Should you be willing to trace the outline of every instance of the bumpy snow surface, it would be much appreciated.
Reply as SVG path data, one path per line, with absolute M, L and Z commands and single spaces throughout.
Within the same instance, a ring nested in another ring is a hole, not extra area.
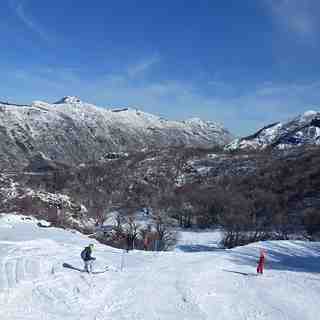
M 39 228 L 34 220 L 23 220 L 12 215 L 4 215 L 0 220 L 0 319 L 13 320 L 21 319 L 72 320 L 79 319 L 83 320 L 124 319 L 136 320 L 175 319 L 270 319 L 274 320 L 289 319 L 317 319 L 320 309 L 318 299 L 320 292 L 320 244 L 297 241 L 263 242 L 231 250 L 219 250 L 216 245 L 217 234 L 203 233 L 193 233 L 183 234 L 180 243 L 174 252 L 163 253 L 141 252 L 135 251 L 125 254 L 120 250 L 97 244 L 93 254 L 97 257 L 94 274 L 87 274 L 81 271 L 80 251 L 84 246 L 93 241 L 78 233 L 54 228 Z M 255 276 L 255 266 L 261 246 L 267 249 L 267 264 L 264 276 Z M 101 274 L 107 264 L 110 270 Z M 124 266 L 121 271 L 122 257 Z

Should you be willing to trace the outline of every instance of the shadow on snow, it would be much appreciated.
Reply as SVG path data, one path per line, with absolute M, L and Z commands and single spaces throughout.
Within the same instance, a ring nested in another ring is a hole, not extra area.
M 72 265 L 67 263 L 63 263 L 63 267 L 69 269 L 87 273 L 84 269 L 81 269 L 77 267 L 73 266 Z M 96 270 L 91 272 L 91 274 L 101 274 L 107 272 L 105 271 L 109 271 L 108 270 L 107 266 L 105 269 L 101 270 Z
M 320 243 L 318 242 L 310 243 L 312 242 L 296 241 L 268 241 L 259 243 L 260 247 L 267 250 L 265 266 L 265 269 L 286 271 L 301 272 L 320 273 Z M 231 250 L 233 251 L 230 259 L 237 264 L 251 266 L 256 268 L 259 257 L 259 248 L 253 251 L 251 246 Z
M 63 267 L 66 268 L 82 272 L 84 272 L 86 271 L 77 267 L 75 267 L 67 263 L 63 263 Z
M 218 248 L 218 247 L 203 245 L 178 245 L 176 248 L 184 252 L 190 252 L 188 253 L 197 252 L 204 252 L 221 251 L 225 251 L 225 249 Z
M 257 276 L 257 274 L 255 273 L 250 273 L 240 272 L 232 270 L 223 269 L 221 270 L 227 272 L 241 275 L 246 276 Z

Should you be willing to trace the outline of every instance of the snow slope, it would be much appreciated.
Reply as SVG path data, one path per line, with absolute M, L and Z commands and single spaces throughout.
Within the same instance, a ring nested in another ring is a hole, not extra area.
M 217 235 L 212 233 L 212 241 L 207 231 L 202 238 L 201 233 L 184 234 L 175 252 L 162 253 L 142 252 L 135 251 L 125 254 L 119 250 L 97 244 L 94 254 L 97 258 L 95 270 L 103 270 L 105 265 L 113 266 L 109 272 L 89 275 L 77 270 L 82 268 L 79 256 L 82 247 L 92 241 L 79 233 L 51 228 L 38 228 L 33 220 L 23 220 L 13 215 L 4 215 L 0 220 L 0 319 L 11 320 L 15 319 L 80 320 L 161 319 L 270 319 L 274 320 L 289 319 L 314 319 L 320 310 L 318 299 L 320 291 L 320 244 L 297 241 L 263 242 L 231 250 L 214 249 L 214 242 Z M 255 266 L 260 246 L 267 249 L 267 269 L 263 276 L 255 277 Z M 124 258 L 123 271 L 120 270 L 122 256 Z M 63 263 L 67 264 L 75 269 L 64 268 Z M 194 248 L 188 251 L 188 244 Z M 195 244 L 202 244 L 196 249 Z M 210 246 L 211 250 L 207 250 L 206 245 Z

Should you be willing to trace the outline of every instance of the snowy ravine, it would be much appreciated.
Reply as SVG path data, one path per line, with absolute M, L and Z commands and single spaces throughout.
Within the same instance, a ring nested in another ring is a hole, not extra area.
M 94 255 L 98 258 L 95 267 L 96 272 L 102 271 L 105 265 L 111 266 L 109 271 L 91 275 L 72 269 L 62 267 L 64 263 L 76 269 L 81 268 L 80 253 L 82 247 L 93 241 L 77 232 L 51 228 L 39 228 L 34 220 L 24 220 L 12 215 L 3 215 L 0 219 L 0 319 L 13 320 L 41 319 L 54 320 L 68 319 L 95 320 L 144 319 L 148 320 L 169 319 L 276 319 L 315 319 L 320 310 L 318 299 L 320 292 L 320 243 L 295 241 L 264 242 L 230 250 L 220 250 L 215 247 L 216 234 L 204 233 L 195 233 L 185 234 L 174 252 L 151 253 L 134 251 L 124 255 L 121 250 L 96 244 Z M 265 274 L 259 277 L 255 275 L 255 266 L 261 246 L 267 249 L 267 262 Z M 122 256 L 124 257 L 123 270 L 120 270 Z

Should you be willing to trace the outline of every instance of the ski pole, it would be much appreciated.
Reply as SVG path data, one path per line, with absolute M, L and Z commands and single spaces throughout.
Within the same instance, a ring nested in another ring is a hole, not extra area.
M 123 271 L 124 263 L 124 256 L 125 250 L 122 251 L 121 260 L 121 265 L 120 270 Z

